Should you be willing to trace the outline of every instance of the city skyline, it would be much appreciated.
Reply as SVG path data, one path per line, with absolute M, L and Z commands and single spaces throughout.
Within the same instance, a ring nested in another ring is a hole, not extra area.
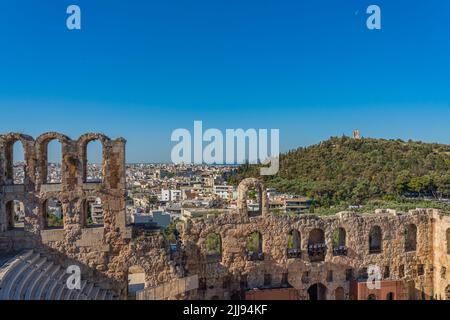
M 442 1 L 420 4 L 407 1 L 378 1 L 382 14 L 382 30 L 367 30 L 366 25 L 368 1 L 347 1 L 343 3 L 320 1 L 312 3 L 289 1 L 280 4 L 273 1 L 240 3 L 236 1 L 149 3 L 134 2 L 132 7 L 119 1 L 76 1 L 82 12 L 82 31 L 68 31 L 65 25 L 67 1 L 56 4 L 46 0 L 36 6 L 29 0 L 0 4 L 0 35 L 3 45 L 0 55 L 0 108 L 5 119 L 12 119 L 0 128 L 1 132 L 22 132 L 36 137 L 47 131 L 63 132 L 74 140 L 82 133 L 90 131 L 105 133 L 112 138 L 123 137 L 127 140 L 127 163 L 170 163 L 170 152 L 175 143 L 169 141 L 172 131 L 179 128 L 193 129 L 193 121 L 202 120 L 207 128 L 229 129 L 240 128 L 280 128 L 280 151 L 315 144 L 331 136 L 350 135 L 358 127 L 363 137 L 410 139 L 450 144 L 446 120 L 450 115 L 450 93 L 448 85 L 450 46 L 448 42 L 450 27 L 446 19 L 450 4 Z M 56 156 L 50 152 L 50 160 Z

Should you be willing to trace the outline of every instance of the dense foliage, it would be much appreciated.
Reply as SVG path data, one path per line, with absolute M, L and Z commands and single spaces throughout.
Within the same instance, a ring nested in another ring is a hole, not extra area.
M 275 188 L 279 191 L 293 194 L 309 196 L 315 200 L 318 207 L 346 203 L 355 205 L 364 203 L 371 199 L 397 200 L 406 197 L 430 197 L 437 198 L 450 196 L 450 146 L 446 145 L 409 141 L 376 139 L 366 138 L 358 140 L 344 136 L 339 138 L 333 137 L 319 144 L 304 148 L 299 148 L 280 156 L 280 170 L 277 175 L 265 178 L 267 185 Z M 230 182 L 236 184 L 245 177 L 258 177 L 259 171 L 258 166 L 248 165 L 242 165 L 232 177 Z

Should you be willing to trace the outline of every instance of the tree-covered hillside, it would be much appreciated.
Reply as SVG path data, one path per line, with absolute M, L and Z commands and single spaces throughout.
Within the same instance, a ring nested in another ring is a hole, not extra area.
M 275 187 L 279 191 L 302 195 L 306 195 L 315 199 L 318 205 L 327 206 L 342 203 L 360 204 L 370 199 L 393 199 L 406 196 L 430 196 L 435 197 L 450 196 L 450 146 L 410 141 L 375 139 L 365 138 L 358 140 L 344 136 L 340 138 L 334 137 L 317 145 L 296 149 L 280 156 L 280 172 L 275 176 L 265 178 L 268 186 Z M 247 165 L 242 165 L 231 179 L 231 183 L 237 183 L 244 177 L 258 177 L 259 171 L 257 166 Z

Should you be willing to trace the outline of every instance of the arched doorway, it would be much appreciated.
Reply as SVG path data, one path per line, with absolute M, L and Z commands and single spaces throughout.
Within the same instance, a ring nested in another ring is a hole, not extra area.
M 145 273 L 144 269 L 138 266 L 131 266 L 128 270 L 128 299 L 131 300 L 135 300 L 138 292 L 143 290 L 145 287 Z
M 20 229 L 24 229 L 25 212 L 25 208 L 24 204 L 20 201 L 14 200 L 7 202 L 5 206 L 6 211 L 6 215 L 7 229 L 9 230 Z
M 309 288 L 308 291 L 309 300 L 326 300 L 326 297 L 327 289 L 324 285 L 320 283 L 316 283 Z
M 335 294 L 335 300 L 345 300 L 345 293 L 343 288 L 342 287 L 338 287 L 337 289 L 336 287 Z
M 394 293 L 393 292 L 389 292 L 386 297 L 386 300 L 394 300 Z
M 325 235 L 323 230 L 318 228 L 311 230 L 310 235 L 309 233 L 308 247 L 308 251 L 309 257 L 311 262 L 318 262 L 323 261 L 325 260 L 326 252 Z
M 370 294 L 367 299 L 368 300 L 377 300 L 377 298 L 375 294 Z
M 371 228 L 369 235 L 369 254 L 374 254 L 381 253 L 382 251 L 382 231 L 380 227 L 379 226 L 375 226 Z

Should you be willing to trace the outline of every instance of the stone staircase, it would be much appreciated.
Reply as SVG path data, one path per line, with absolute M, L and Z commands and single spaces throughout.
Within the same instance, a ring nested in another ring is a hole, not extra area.
M 110 291 L 102 289 L 91 282 L 86 281 L 82 281 L 80 290 L 72 290 L 67 287 L 66 282 L 70 274 L 67 274 L 65 269 L 49 260 L 44 256 L 31 250 L 20 253 L 6 261 L 2 266 L 0 263 L 0 300 L 116 300 L 119 298 Z

